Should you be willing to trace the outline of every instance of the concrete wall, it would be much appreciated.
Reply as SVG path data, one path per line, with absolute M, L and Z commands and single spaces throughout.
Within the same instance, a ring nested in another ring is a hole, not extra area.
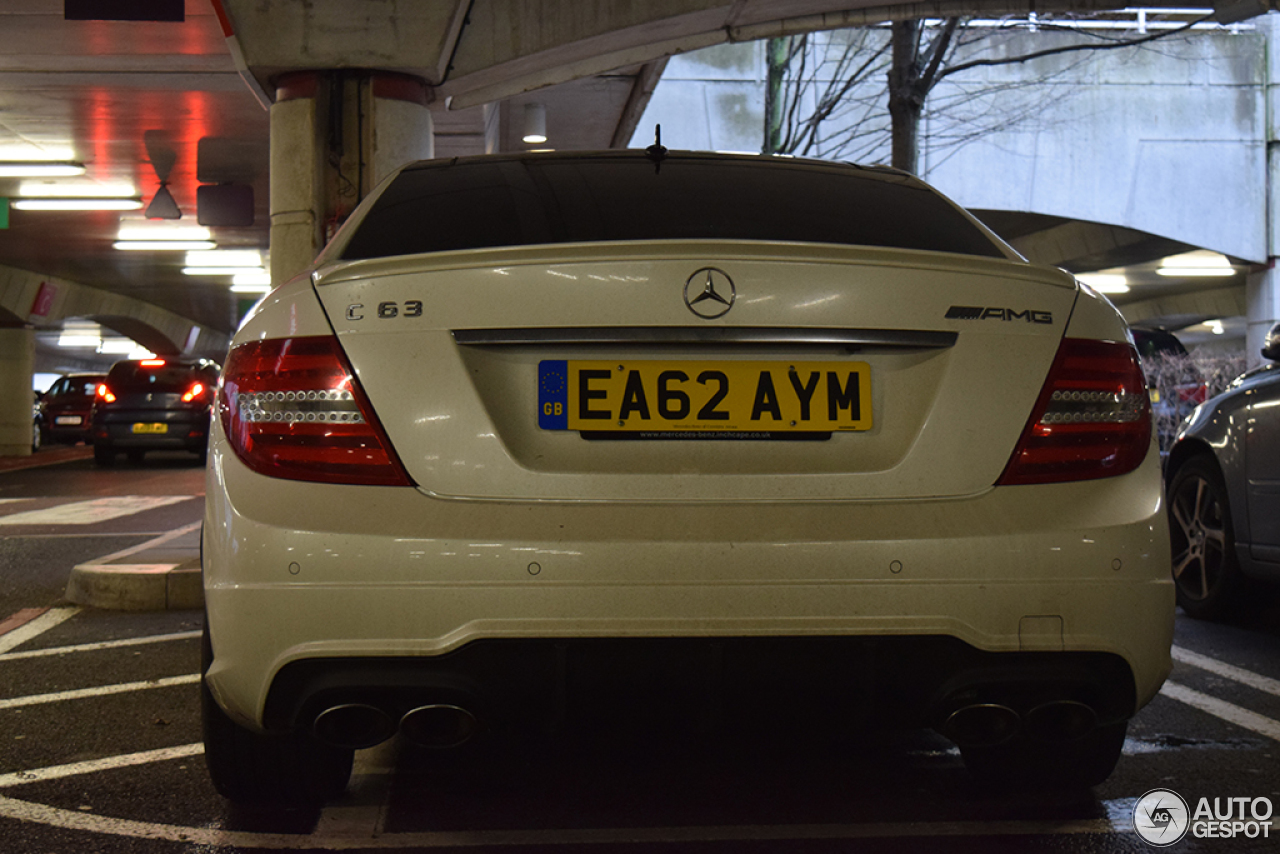
M 1267 119 L 1265 103 L 1268 25 L 1240 32 L 1201 31 L 1123 50 L 1066 54 L 1023 64 L 976 69 L 947 80 L 933 92 L 922 130 L 921 175 L 966 207 L 1034 212 L 1123 226 L 1215 250 L 1247 261 L 1266 262 L 1270 254 L 1267 215 Z M 760 151 L 762 137 L 765 69 L 762 42 L 715 47 L 672 58 L 639 126 L 633 145 L 647 145 L 655 123 L 662 123 L 664 145 L 674 148 Z M 992 55 L 1018 55 L 1079 39 L 1054 33 L 1018 31 L 998 36 L 984 47 Z M 964 132 L 939 108 L 948 103 L 983 118 L 974 127 L 986 127 L 978 138 L 957 144 L 952 139 Z M 887 137 L 880 142 L 855 153 L 862 162 L 888 161 Z

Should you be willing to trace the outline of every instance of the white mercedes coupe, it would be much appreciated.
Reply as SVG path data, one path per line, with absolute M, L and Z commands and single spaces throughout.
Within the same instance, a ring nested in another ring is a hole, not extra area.
M 1110 303 L 1061 270 L 1029 263 L 974 218 L 916 178 L 892 170 L 785 158 L 681 152 L 650 150 L 499 155 L 408 164 L 368 196 L 308 271 L 265 297 L 236 334 L 221 377 L 210 440 L 203 559 L 206 612 L 203 713 L 207 763 L 219 792 L 236 801 L 324 802 L 347 786 L 353 752 L 393 737 L 443 751 L 601 727 L 620 734 L 669 727 L 737 740 L 762 729 L 818 731 L 859 740 L 876 727 L 933 728 L 953 741 L 976 777 L 1022 785 L 1090 786 L 1106 778 L 1119 758 L 1128 720 L 1154 696 L 1169 671 L 1174 609 L 1169 537 L 1146 385 L 1126 324 Z

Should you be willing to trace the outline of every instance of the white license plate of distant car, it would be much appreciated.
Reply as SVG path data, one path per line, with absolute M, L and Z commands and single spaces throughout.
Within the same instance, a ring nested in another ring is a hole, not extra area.
M 168 432 L 168 425 L 165 423 L 134 423 L 131 431 L 135 434 L 164 434 Z
M 62 426 L 77 426 L 82 424 L 82 416 L 59 416 L 55 418 L 55 425 Z
M 866 431 L 872 428 L 871 369 L 866 362 L 626 360 L 544 360 L 539 363 L 539 426 L 544 429 L 577 431 L 590 438 L 680 438 L 684 437 L 777 438 L 824 437 L 835 431 Z

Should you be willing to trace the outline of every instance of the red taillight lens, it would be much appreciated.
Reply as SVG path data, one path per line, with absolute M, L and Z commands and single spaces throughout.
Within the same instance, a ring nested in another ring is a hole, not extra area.
M 238 458 L 254 471 L 270 476 L 298 480 L 367 485 L 411 485 L 410 479 L 395 456 L 335 337 L 307 337 L 254 341 L 235 346 L 228 355 L 220 387 L 221 423 Z
M 107 386 L 105 383 L 98 385 L 95 393 L 98 400 L 107 403 L 115 403 L 116 397 Z
M 181 401 L 189 403 L 204 396 L 207 388 L 201 382 L 195 382 L 181 397 Z
M 1073 339 L 1064 339 L 1018 446 L 998 483 L 1002 485 L 1045 483 L 1093 479 L 1124 474 L 1138 468 L 1148 452 L 1151 438 L 1150 403 L 1144 377 L 1135 349 L 1128 343 Z

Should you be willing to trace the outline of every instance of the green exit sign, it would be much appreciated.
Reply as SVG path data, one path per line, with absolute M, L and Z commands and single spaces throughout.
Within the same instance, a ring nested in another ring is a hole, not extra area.
M 9 226 L 9 199 L 4 197 L 0 197 L 0 229 L 7 229 Z

